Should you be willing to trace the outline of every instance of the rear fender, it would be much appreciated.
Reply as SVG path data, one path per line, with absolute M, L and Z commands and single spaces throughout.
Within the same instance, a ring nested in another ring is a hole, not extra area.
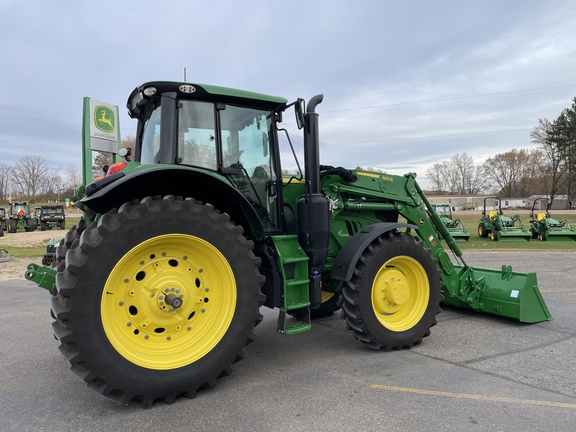
M 264 229 L 258 215 L 248 200 L 237 190 L 220 179 L 202 172 L 185 168 L 173 168 L 160 167 L 121 176 L 80 200 L 80 204 L 98 214 L 103 214 L 114 208 L 120 207 L 123 203 L 149 196 L 161 196 L 172 195 L 186 198 L 190 197 L 202 202 L 211 204 L 220 211 L 229 214 L 235 223 L 242 226 L 249 237 L 262 238 L 264 234 Z
M 418 229 L 415 225 L 403 223 L 377 223 L 368 226 L 355 234 L 343 247 L 335 258 L 331 274 L 331 278 L 336 280 L 349 281 L 352 277 L 354 269 L 361 255 L 369 244 L 375 239 L 385 233 L 400 228 L 407 228 Z

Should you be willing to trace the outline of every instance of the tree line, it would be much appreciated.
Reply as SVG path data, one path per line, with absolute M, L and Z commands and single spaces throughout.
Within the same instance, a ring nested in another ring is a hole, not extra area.
M 71 199 L 75 193 L 75 188 L 82 183 L 82 175 L 74 165 L 70 165 L 66 170 L 62 171 L 58 168 L 50 167 L 47 161 L 43 156 L 35 155 L 21 157 L 18 163 L 12 166 L 7 164 L 0 164 L 0 205 L 6 205 L 10 199 L 15 200 L 26 200 L 34 204 L 48 202 L 63 201 L 67 198 Z M 112 157 L 110 153 L 104 153 L 98 152 L 95 157 L 92 169 L 94 177 L 104 175 L 103 166 L 112 164 Z M 122 142 L 122 147 L 130 147 L 134 150 L 135 136 L 127 136 Z
M 468 153 L 458 153 L 449 160 L 436 163 L 426 171 L 426 176 L 436 192 L 464 195 L 473 195 L 481 193 L 491 193 L 508 197 L 518 197 L 534 195 L 547 195 L 552 203 L 556 195 L 565 194 L 569 197 L 573 195 L 576 176 L 576 98 L 574 98 L 571 107 L 565 108 L 556 120 L 538 119 L 538 125 L 530 132 L 530 142 L 536 146 L 530 149 L 520 148 L 497 154 L 478 165 Z

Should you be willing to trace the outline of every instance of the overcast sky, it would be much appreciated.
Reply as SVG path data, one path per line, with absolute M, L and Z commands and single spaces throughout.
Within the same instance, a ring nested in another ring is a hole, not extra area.
M 185 67 L 188 81 L 232 87 L 296 99 L 324 93 L 324 102 L 316 109 L 320 114 L 321 163 L 348 167 L 373 166 L 398 175 L 415 170 L 423 181 L 427 168 L 460 152 L 468 152 L 478 164 L 494 154 L 530 146 L 529 134 L 541 118 L 556 119 L 576 95 L 576 2 L 567 0 L 545 1 L 446 1 L 326 0 L 156 1 L 0 0 L 0 163 L 16 164 L 23 155 L 43 155 L 52 167 L 65 171 L 72 164 L 80 169 L 82 97 L 87 96 L 119 106 L 124 114 L 127 96 L 137 85 L 154 80 L 182 81 Z M 121 136 L 135 134 L 135 123 L 122 113 Z

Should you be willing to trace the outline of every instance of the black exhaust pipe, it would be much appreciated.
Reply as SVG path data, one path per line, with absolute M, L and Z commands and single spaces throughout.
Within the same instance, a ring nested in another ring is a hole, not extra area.
M 305 173 L 306 179 L 310 182 L 311 194 L 320 193 L 320 172 L 319 149 L 318 113 L 315 112 L 316 107 L 323 101 L 323 94 L 319 94 L 311 98 L 308 103 L 305 115 L 304 141 Z

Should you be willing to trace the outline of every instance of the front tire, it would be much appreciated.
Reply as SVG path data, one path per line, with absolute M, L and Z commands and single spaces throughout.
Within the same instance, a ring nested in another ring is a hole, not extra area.
M 485 227 L 485 225 L 484 223 L 480 223 L 478 227 L 478 236 L 481 238 L 487 238 L 488 236 L 488 232 Z
M 117 210 L 112 210 L 85 230 L 78 241 L 74 241 L 56 278 L 57 295 L 52 300 L 53 312 L 57 319 L 53 326 L 62 353 L 71 364 L 71 369 L 92 388 L 118 402 L 150 406 L 157 399 L 171 404 L 178 396 L 194 397 L 199 388 L 215 386 L 216 379 L 232 372 L 231 365 L 245 356 L 244 347 L 254 339 L 253 328 L 263 319 L 258 310 L 264 299 L 259 289 L 264 281 L 258 270 L 260 260 L 252 253 L 253 243 L 244 237 L 242 228 L 233 224 L 228 215 L 218 213 L 212 206 L 199 204 L 192 199 L 149 197 L 142 200 L 124 204 Z
M 398 233 L 387 233 L 372 242 L 362 254 L 357 264 L 352 279 L 343 287 L 343 314 L 349 328 L 355 337 L 370 348 L 386 350 L 408 348 L 421 343 L 422 339 L 430 334 L 430 328 L 436 324 L 436 316 L 440 311 L 440 302 L 442 298 L 439 272 L 429 250 L 423 248 L 422 242 L 416 242 L 413 237 Z

